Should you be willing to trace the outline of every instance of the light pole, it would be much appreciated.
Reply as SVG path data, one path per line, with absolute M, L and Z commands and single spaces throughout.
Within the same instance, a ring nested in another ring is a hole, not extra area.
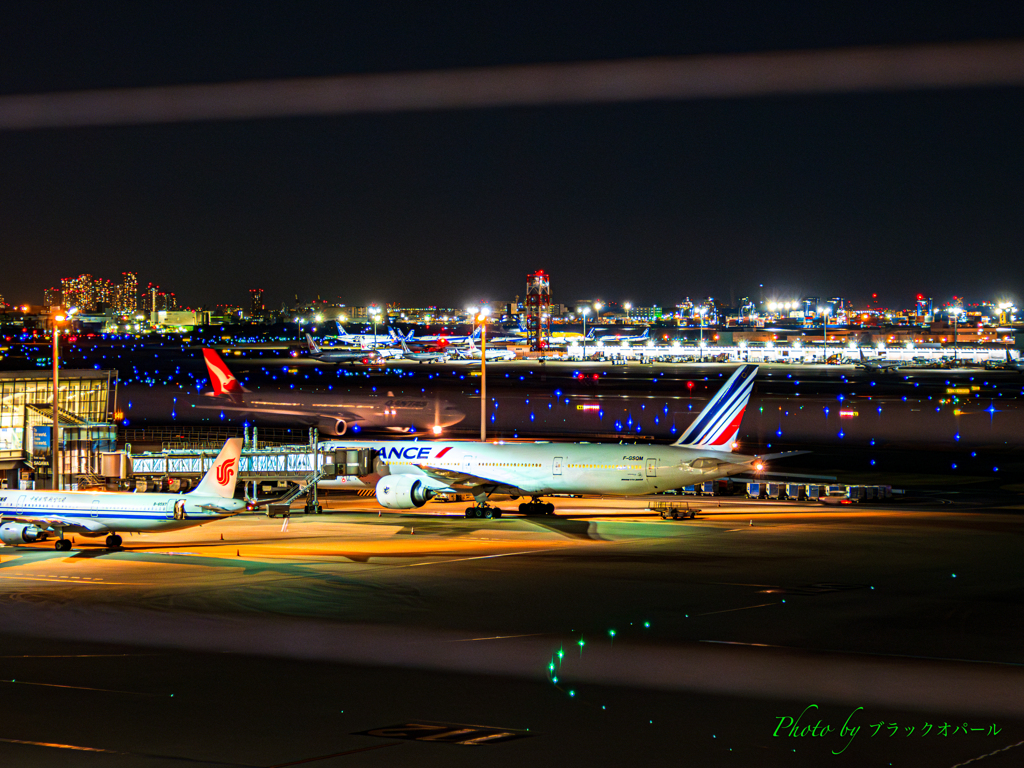
M 481 385 L 480 389 L 481 401 L 481 410 L 480 439 L 482 443 L 486 440 L 486 419 L 487 415 L 486 392 L 486 327 L 487 317 L 489 313 L 489 307 L 482 306 L 477 317 L 480 324 L 481 332 Z
M 378 337 L 377 328 L 380 315 L 380 309 L 377 307 L 370 307 L 370 313 L 373 320 L 374 327 L 373 344 L 374 349 L 378 344 Z
M 948 311 L 953 315 L 954 331 L 954 360 L 957 360 L 958 342 L 958 326 L 959 308 L 955 307 Z
M 52 445 L 51 450 L 53 460 L 52 475 L 52 490 L 60 490 L 60 479 L 61 475 L 60 462 L 59 407 L 58 391 L 59 387 L 59 324 L 64 322 L 67 316 L 57 307 L 52 317 L 52 341 L 53 375 L 52 414 L 53 420 L 51 441 Z
M 590 311 L 589 307 L 583 307 L 581 310 L 581 314 L 583 318 L 583 356 L 584 362 L 587 358 L 586 349 L 586 318 Z
M 703 362 L 704 343 L 703 336 L 703 331 L 704 317 L 707 309 L 704 305 L 697 310 L 699 320 L 700 332 L 700 340 L 699 344 L 700 350 L 700 361 Z
M 828 357 L 827 350 L 827 318 L 830 313 L 831 307 L 826 306 L 818 309 L 822 316 L 823 326 L 823 343 L 824 347 L 823 358 L 823 362 L 827 362 Z

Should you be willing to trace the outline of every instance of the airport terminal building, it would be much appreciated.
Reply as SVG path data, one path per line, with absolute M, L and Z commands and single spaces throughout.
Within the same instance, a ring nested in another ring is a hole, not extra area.
M 53 380 L 50 371 L 0 371 L 0 486 L 7 488 L 50 487 L 52 457 L 50 447 L 53 418 Z M 98 473 L 101 453 L 116 450 L 116 428 L 113 419 L 116 403 L 117 372 L 113 371 L 87 370 L 61 370 L 58 381 L 58 414 L 61 436 L 61 473 L 66 487 L 76 487 L 81 479 Z

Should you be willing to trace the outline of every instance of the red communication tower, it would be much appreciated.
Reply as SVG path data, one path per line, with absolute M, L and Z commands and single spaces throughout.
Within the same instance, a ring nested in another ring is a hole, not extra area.
M 527 285 L 525 301 L 527 331 L 531 350 L 539 351 L 547 348 L 550 335 L 551 300 L 550 295 L 550 278 L 542 269 L 527 276 Z

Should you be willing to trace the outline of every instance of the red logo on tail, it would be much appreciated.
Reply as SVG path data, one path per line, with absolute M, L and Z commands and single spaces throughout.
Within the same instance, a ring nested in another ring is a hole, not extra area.
M 216 476 L 217 483 L 222 486 L 226 486 L 237 472 L 236 467 L 238 458 L 230 458 L 217 467 Z

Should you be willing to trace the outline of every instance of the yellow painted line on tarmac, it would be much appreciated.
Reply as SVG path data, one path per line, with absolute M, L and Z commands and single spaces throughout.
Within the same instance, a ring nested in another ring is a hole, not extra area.
M 13 574 L 4 574 L 0 573 L 0 578 L 27 580 L 49 582 L 67 584 L 70 580 L 66 578 L 52 578 L 32 576 L 25 576 Z M 102 585 L 146 586 L 151 584 L 147 582 L 113 582 L 102 580 L 95 580 L 86 582 L 78 582 L 83 584 Z

